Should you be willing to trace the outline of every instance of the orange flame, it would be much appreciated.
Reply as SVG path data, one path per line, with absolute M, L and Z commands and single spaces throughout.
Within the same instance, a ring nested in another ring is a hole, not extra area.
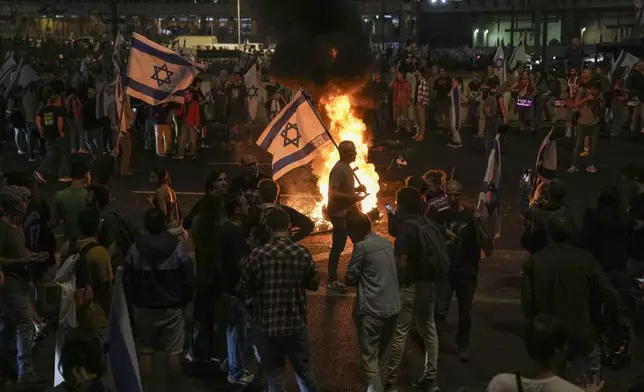
M 343 141 L 351 141 L 356 145 L 357 156 L 355 161 L 351 166 L 358 169 L 355 172 L 360 181 L 366 188 L 369 195 L 362 201 L 361 208 L 363 212 L 368 212 L 377 206 L 377 193 L 380 188 L 378 181 L 379 177 L 373 164 L 367 163 L 368 153 L 368 138 L 366 124 L 356 116 L 352 108 L 350 97 L 346 95 L 331 95 L 322 100 L 322 104 L 331 122 L 328 129 L 338 144 Z M 323 216 L 322 210 L 328 203 L 329 173 L 340 157 L 335 145 L 331 144 L 326 146 L 313 164 L 313 172 L 318 178 L 318 187 L 323 198 L 317 205 L 313 213 L 313 218 L 319 221 Z

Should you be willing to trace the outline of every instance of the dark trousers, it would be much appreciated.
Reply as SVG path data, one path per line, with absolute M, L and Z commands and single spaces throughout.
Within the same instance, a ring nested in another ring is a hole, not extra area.
M 47 153 L 37 170 L 40 174 L 57 174 L 61 177 L 67 177 L 69 174 L 69 166 L 70 148 L 67 136 L 66 137 L 53 140 L 47 140 L 45 145 Z
M 477 286 L 477 275 L 453 274 L 449 274 L 448 278 L 442 281 L 438 289 L 438 296 L 436 314 L 436 320 L 443 323 L 446 319 L 454 292 L 458 303 L 458 314 L 459 318 L 456 338 L 456 342 L 459 347 L 467 347 L 469 344 L 469 339 L 472 321 L 471 320 L 471 313 L 475 291 Z
M 332 233 L 332 244 L 329 256 L 328 275 L 328 281 L 331 282 L 338 280 L 338 275 L 337 271 L 340 257 L 345 248 L 348 236 L 348 232 L 345 226 L 345 217 L 330 217 L 333 228 Z
M 268 392 L 282 392 L 286 391 L 285 384 L 285 361 L 287 356 L 295 373 L 300 391 L 305 392 L 314 392 L 318 391 L 317 385 L 313 371 L 310 356 L 310 352 L 307 327 L 304 327 L 298 331 L 286 336 L 274 337 L 270 337 L 260 332 L 257 341 L 258 350 L 265 370 L 268 387 Z

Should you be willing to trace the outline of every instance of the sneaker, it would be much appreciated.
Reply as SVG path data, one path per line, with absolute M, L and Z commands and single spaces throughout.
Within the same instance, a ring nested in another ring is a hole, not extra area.
M 34 341 L 38 342 L 44 339 L 48 336 L 50 335 L 51 331 L 47 324 L 43 323 L 44 324 L 36 325 L 36 332 L 34 337 Z
M 77 152 L 80 154 L 89 154 L 89 152 L 86 148 L 82 148 Z
M 247 385 L 252 383 L 254 378 L 254 375 L 250 372 L 248 370 L 244 369 L 237 377 L 234 376 L 229 374 L 227 378 L 229 384 L 240 385 Z
M 454 148 L 458 148 L 462 147 L 462 143 L 450 143 L 449 142 L 448 147 Z
M 184 159 L 184 157 L 176 155 L 172 157 L 174 158 L 172 159 L 180 160 Z
M 586 171 L 590 173 L 594 173 L 598 171 L 597 170 L 595 166 L 593 165 L 589 165 L 588 167 L 587 165 Z
M 72 181 L 71 177 L 60 177 L 58 181 L 63 183 L 67 183 Z
M 229 368 L 228 363 L 228 358 L 227 358 L 222 361 L 221 362 L 220 366 L 220 370 L 225 373 L 228 373 Z
M 331 282 L 327 283 L 327 289 L 329 289 L 335 291 L 339 293 L 346 293 L 348 290 L 347 286 L 345 285 L 341 282 L 336 280 L 336 281 Z
M 47 182 L 43 176 L 38 172 L 33 172 L 34 176 L 38 182 L 42 184 L 46 184 Z
M 39 384 L 45 382 L 45 380 L 33 372 L 29 373 L 26 373 L 21 376 L 19 376 L 17 380 L 18 384 Z
M 31 158 L 29 158 L 29 162 L 37 162 L 38 160 L 37 158 L 33 157 Z
M 573 165 L 567 169 L 567 172 L 570 173 L 578 172 L 579 170 L 579 168 L 577 166 Z
M 459 361 L 464 362 L 469 362 L 471 359 L 471 355 L 467 346 L 462 346 L 457 349 L 457 357 Z
M 26 154 L 26 151 L 22 150 L 19 149 L 18 152 L 19 155 L 23 155 Z
M 208 149 L 206 148 L 211 148 L 211 145 L 208 143 L 202 142 L 200 147 L 203 148 Z
M 418 389 L 424 391 L 433 392 L 437 392 L 439 389 L 436 379 L 425 378 L 425 376 L 422 376 L 410 383 L 413 388 Z

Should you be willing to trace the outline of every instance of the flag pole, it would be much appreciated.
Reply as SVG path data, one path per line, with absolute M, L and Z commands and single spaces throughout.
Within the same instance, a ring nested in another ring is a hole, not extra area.
M 308 102 L 311 106 L 312 110 L 315 114 L 326 133 L 335 147 L 340 152 L 338 144 L 320 116 L 313 103 L 309 94 L 302 89 L 299 89 L 306 98 Z M 353 175 L 359 186 L 363 185 L 354 170 L 352 170 Z

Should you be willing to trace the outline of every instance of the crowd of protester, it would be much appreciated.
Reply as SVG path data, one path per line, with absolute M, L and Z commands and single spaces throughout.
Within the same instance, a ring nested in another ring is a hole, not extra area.
M 119 268 L 136 338 L 143 391 L 153 390 L 152 354 L 159 350 L 167 355 L 165 374 L 169 391 L 181 388 L 181 361 L 218 364 L 232 385 L 266 384 L 270 391 L 285 391 L 285 358 L 290 360 L 301 390 L 318 391 L 309 345 L 306 291 L 318 291 L 321 281 L 310 251 L 297 242 L 313 231 L 313 221 L 294 209 L 279 204 L 279 185 L 259 171 L 258 159 L 248 154 L 241 159 L 243 173 L 229 181 L 226 173 L 214 170 L 207 175 L 203 197 L 184 218 L 167 167 L 156 168 L 148 173 L 155 188 L 139 227 L 115 208 L 110 191 L 110 176 L 101 171 L 100 160 L 121 153 L 121 176 L 130 174 L 133 139 L 160 156 L 193 157 L 215 139 L 203 129 L 208 113 L 226 124 L 222 146 L 235 138 L 247 139 L 248 102 L 242 74 L 222 72 L 206 95 L 197 79 L 182 105 L 138 106 L 119 123 L 113 118 L 96 119 L 96 93 L 90 85 L 53 82 L 46 89 L 34 85 L 7 101 L 17 149 L 34 161 L 43 159 L 36 172 L 5 172 L 0 190 L 0 307 L 2 314 L 0 353 L 2 383 L 34 384 L 43 380 L 33 364 L 33 347 L 52 330 L 43 317 L 43 275 L 56 264 L 54 253 L 60 252 L 62 263 L 75 257 L 77 328 L 69 332 L 60 357 L 66 388 L 72 392 L 89 385 L 96 388 L 105 370 L 105 343 L 115 277 Z M 470 350 L 471 316 L 481 257 L 494 254 L 493 241 L 487 231 L 487 209 L 471 209 L 461 202 L 462 184 L 437 170 L 410 177 L 396 195 L 396 209 L 388 212 L 388 233 L 394 240 L 374 232 L 370 218 L 355 207 L 367 190 L 355 186 L 352 165 L 357 149 L 350 141 L 339 144 L 340 159 L 330 173 L 328 213 L 333 229 L 326 289 L 341 293 L 356 285 L 355 328 L 365 384 L 372 391 L 398 391 L 398 371 L 408 338 L 415 329 L 425 354 L 422 371 L 410 385 L 431 392 L 439 390 L 439 342 L 454 294 L 458 305 L 457 358 L 464 363 L 473 360 Z M 521 306 L 527 323 L 524 343 L 535 368 L 525 374 L 499 374 L 488 384 L 487 391 L 560 390 L 601 391 L 600 366 L 625 364 L 630 358 L 630 328 L 636 308 L 629 291 L 644 271 L 644 168 L 629 165 L 622 173 L 623 189 L 603 188 L 595 207 L 577 221 L 566 205 L 566 184 L 557 179 L 544 186 L 541 199 L 522 211 L 527 226 L 520 243 L 531 254 L 524 266 Z M 568 94 L 553 76 L 525 73 L 503 87 L 492 66 L 484 78 L 473 77 L 468 94 L 462 94 L 462 82 L 435 66 L 430 76 L 404 53 L 400 65 L 391 71 L 391 84 L 378 72 L 367 88 L 375 104 L 370 112 L 375 140 L 411 130 L 420 142 L 431 124 L 452 131 L 451 147 L 460 147 L 460 105 L 466 106 L 470 124 L 487 150 L 515 107 L 524 132 L 550 121 L 556 100 L 568 98 L 570 137 L 577 137 L 571 172 L 577 170 L 576 157 L 588 155 L 586 170 L 592 173 L 598 132 L 605 121 L 602 76 L 585 69 L 578 81 L 572 67 Z M 70 185 L 48 202 L 37 191 L 51 173 Z M 271 79 L 266 110 L 268 119 L 286 102 L 281 86 Z M 344 277 L 338 275 L 338 261 L 348 239 L 353 242 L 353 253 Z M 90 155 L 97 162 L 93 173 L 78 155 Z M 60 225 L 65 241 L 59 248 L 52 232 Z M 614 86 L 613 111 L 620 106 L 620 88 Z M 569 358 L 580 370 L 571 377 L 565 364 Z M 637 106 L 631 129 L 638 131 L 641 108 Z M 636 87 L 643 70 L 640 63 L 633 78 Z M 582 386 L 567 382 L 583 375 Z M 135 137 L 137 121 L 144 124 Z M 223 358 L 216 348 L 226 346 Z

